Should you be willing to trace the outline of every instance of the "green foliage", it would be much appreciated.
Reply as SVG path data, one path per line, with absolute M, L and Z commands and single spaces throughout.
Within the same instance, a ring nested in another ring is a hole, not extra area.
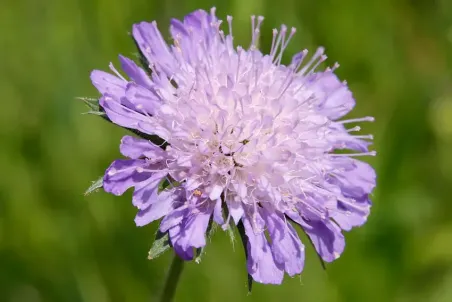
M 148 259 L 151 260 L 155 259 L 165 252 L 170 249 L 171 245 L 170 246 L 169 236 L 168 232 L 162 233 L 159 231 L 157 231 L 156 236 L 153 243 L 151 248 L 149 251 L 148 255 Z
M 102 176 L 97 180 L 92 182 L 92 185 L 85 191 L 85 195 L 88 195 L 94 192 L 103 187 L 103 176 Z

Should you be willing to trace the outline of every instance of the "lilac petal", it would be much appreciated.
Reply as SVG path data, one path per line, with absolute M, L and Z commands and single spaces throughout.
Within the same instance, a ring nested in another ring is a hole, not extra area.
M 213 219 L 216 223 L 220 225 L 224 224 L 225 221 L 224 220 L 222 208 L 222 201 L 220 197 L 216 202 L 215 205 L 213 213 Z
M 193 259 L 194 255 L 192 247 L 187 250 L 182 247 L 178 242 L 180 238 L 182 230 L 181 226 L 179 224 L 168 230 L 171 242 L 176 254 L 184 260 L 188 261 Z
M 204 210 L 200 210 L 196 208 L 188 211 L 186 217 L 183 222 L 182 227 L 182 231 L 180 239 L 178 240 L 178 244 L 186 250 L 193 248 L 198 248 L 202 247 L 206 245 L 206 236 L 205 236 L 210 218 L 212 214 L 213 207 L 211 206 Z
M 184 23 L 188 28 L 192 28 L 193 30 L 197 31 L 201 30 L 208 15 L 206 11 L 199 9 L 187 15 L 184 19 Z
M 309 76 L 311 77 L 307 80 L 311 82 L 310 88 L 315 94 L 316 98 L 320 100 L 319 110 L 331 119 L 335 120 L 342 117 L 351 111 L 355 105 L 355 101 L 350 91 L 346 85 L 339 81 L 339 80 L 335 74 L 331 72 L 319 72 Z
M 160 99 L 156 93 L 148 89 L 131 82 L 127 85 L 125 94 L 129 102 L 134 105 L 134 107 L 139 113 L 146 114 L 155 115 L 158 108 L 162 106 Z
M 354 227 L 360 226 L 364 224 L 367 220 L 368 216 L 370 212 L 371 202 L 367 195 L 354 199 L 354 201 L 345 203 L 345 202 L 338 201 L 337 206 L 338 209 L 330 214 L 332 219 L 345 231 L 350 231 Z
M 303 220 L 302 225 L 303 229 L 311 240 L 317 252 L 323 260 L 327 262 L 331 262 L 338 258 L 344 250 L 345 244 L 344 236 L 343 236 L 339 227 L 330 220 L 312 220 L 308 222 Z
M 224 186 L 218 184 L 214 184 L 213 186 L 212 184 L 210 195 L 209 193 L 209 197 L 211 200 L 215 200 L 220 197 L 222 192 L 223 192 L 224 188 Z
M 184 205 L 177 208 L 163 218 L 160 225 L 159 230 L 164 233 L 165 232 L 174 227 L 181 224 L 183 220 L 186 216 L 189 210 L 188 209 L 186 205 Z
M 148 224 L 155 220 L 159 219 L 168 214 L 174 209 L 174 204 L 175 194 L 172 192 L 164 191 L 157 195 L 157 200 L 153 201 L 147 208 L 141 210 L 140 209 L 135 218 L 135 222 L 137 226 L 143 226 Z
M 162 180 L 168 174 L 165 172 L 154 172 L 147 180 L 140 183 L 136 185 L 132 200 L 133 205 L 139 209 L 145 209 L 151 204 L 159 200 L 158 198 L 158 194 L 159 185 Z
M 375 188 L 376 182 L 376 175 L 374 169 L 368 164 L 358 160 L 352 160 L 353 164 L 353 168 L 337 174 L 338 183 L 342 191 L 345 196 L 356 197 L 360 197 L 364 195 L 369 194 Z
M 244 210 L 241 203 L 240 202 L 228 201 L 227 200 L 228 209 L 229 213 L 233 219 L 236 225 L 237 224 L 243 216 L 244 214 Z
M 304 247 L 294 228 L 288 223 L 287 223 L 282 215 L 270 211 L 264 208 L 263 213 L 263 217 L 265 221 L 272 241 L 271 246 L 275 262 L 280 266 L 284 267 L 285 271 L 291 276 L 298 274 L 300 274 L 303 269 L 304 261 Z
M 209 44 L 210 40 L 211 40 L 211 36 L 217 33 L 214 26 L 212 26 L 212 22 L 216 20 L 216 18 L 214 18 L 205 11 L 203 10 L 196 10 L 185 17 L 183 22 L 185 29 L 189 29 L 190 35 L 185 37 L 195 40 L 199 39 L 204 40 Z M 179 33 L 183 33 L 180 30 Z
M 132 60 L 128 58 L 121 55 L 120 54 L 119 59 L 122 68 L 130 78 L 133 81 L 139 85 L 147 88 L 151 88 L 154 86 L 147 73 L 141 68 Z
M 173 61 L 173 57 L 170 52 L 168 46 L 157 27 L 156 22 L 149 23 L 147 22 L 141 22 L 133 25 L 132 35 L 141 51 L 144 56 L 145 56 L 149 63 L 159 62 L 153 66 L 156 68 L 166 68 L 166 70 L 161 70 L 166 73 L 170 75 L 169 67 L 174 67 Z
M 120 153 L 127 157 L 134 159 L 138 159 L 142 157 L 146 157 L 154 162 L 162 161 L 167 158 L 166 152 L 156 145 L 147 140 L 142 139 L 130 136 L 124 136 L 121 141 L 120 149 Z
M 372 167 L 366 163 L 353 159 L 349 159 L 344 161 L 337 160 L 335 163 L 341 172 L 336 173 L 327 179 L 328 183 L 338 188 L 342 194 L 338 194 L 336 208 L 331 211 L 330 215 L 338 224 L 344 230 L 349 231 L 351 228 L 363 225 L 365 223 L 370 212 L 371 202 L 369 199 L 369 195 L 375 187 L 376 181 L 376 174 Z
M 284 276 L 284 270 L 278 267 L 275 262 L 272 253 L 271 248 L 263 232 L 256 234 L 248 218 L 242 219 L 247 239 L 247 252 L 248 256 L 247 263 L 247 268 L 249 273 L 256 282 L 267 284 L 281 284 Z
M 111 193 L 115 195 L 122 195 L 125 191 L 131 187 L 135 186 L 144 181 L 148 179 L 152 175 L 148 172 L 139 172 L 146 164 L 146 160 L 115 160 L 109 167 L 106 171 L 103 181 L 103 187 L 105 191 Z
M 154 134 L 159 136 L 164 139 L 167 139 L 169 135 L 167 130 L 157 124 L 153 118 L 153 117 L 144 115 L 138 112 L 134 105 L 124 97 L 118 99 L 109 94 L 105 94 L 100 98 L 99 103 L 105 111 L 109 119 L 116 124 L 123 127 L 135 129 L 148 134 Z
M 348 133 L 346 128 L 341 124 L 337 123 L 333 123 L 330 127 L 332 130 L 338 133 L 338 135 L 334 136 L 331 142 L 334 144 L 334 149 L 345 149 L 354 150 L 362 152 L 369 152 L 369 146 L 372 145 L 372 142 L 361 139 L 359 139 Z
M 180 36 L 189 36 L 189 34 L 188 30 L 186 30 L 184 23 L 177 19 L 171 19 L 170 24 L 170 29 L 171 35 L 173 38 L 174 39 Z
M 91 74 L 91 80 L 93 84 L 101 94 L 110 94 L 118 98 L 124 95 L 124 93 L 127 82 L 121 79 L 116 76 L 106 72 L 97 70 L 93 70 Z
M 105 94 L 100 98 L 99 103 L 105 111 L 110 120 L 115 123 L 121 126 L 129 128 L 137 129 L 137 126 L 140 121 L 145 121 L 146 117 L 136 111 L 133 104 L 128 101 L 125 97 L 118 98 L 109 94 Z

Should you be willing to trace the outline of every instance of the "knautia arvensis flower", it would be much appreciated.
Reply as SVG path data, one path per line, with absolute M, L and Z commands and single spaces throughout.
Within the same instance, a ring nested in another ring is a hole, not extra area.
M 342 232 L 365 223 L 371 204 L 369 196 L 375 185 L 376 176 L 372 168 L 356 157 L 376 154 L 368 149 L 372 135 L 354 135 L 360 128 L 347 126 L 356 122 L 373 121 L 371 117 L 343 120 L 356 103 L 345 82 L 341 82 L 334 73 L 337 65 L 320 72 L 317 67 L 327 58 L 322 47 L 311 56 L 306 49 L 294 56 L 288 66 L 281 64 L 283 53 L 296 31 L 285 26 L 273 30 L 273 39 L 269 55 L 262 53 L 257 47 L 263 17 L 251 17 L 252 31 L 250 47 L 244 48 L 233 44 L 232 16 L 227 17 L 227 34 L 220 29 L 221 22 L 213 9 L 209 12 L 198 10 L 188 15 L 181 21 L 172 19 L 170 29 L 173 44 L 168 46 L 154 22 L 134 24 L 132 34 L 140 53 L 143 69 L 127 57 L 119 56 L 124 77 L 111 65 L 112 74 L 96 70 L 91 73 L 92 82 L 102 95 L 99 101 L 100 112 L 111 122 L 134 131 L 138 136 L 126 136 L 121 140 L 120 151 L 127 158 L 114 161 L 103 176 L 103 189 L 118 196 L 134 186 L 133 205 L 139 209 L 135 221 L 139 227 L 160 219 L 160 234 L 168 234 L 170 245 L 182 259 L 194 259 L 196 249 L 206 246 L 206 231 L 215 223 L 226 229 L 236 225 L 241 232 L 246 249 L 248 272 L 256 282 L 281 284 L 285 272 L 291 276 L 301 273 L 304 263 L 304 247 L 294 227 L 300 227 L 307 234 L 320 257 L 327 262 L 335 260 L 343 252 L 345 244 Z

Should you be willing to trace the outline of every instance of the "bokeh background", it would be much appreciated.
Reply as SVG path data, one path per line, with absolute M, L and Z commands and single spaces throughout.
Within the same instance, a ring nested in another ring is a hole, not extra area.
M 271 40 L 271 29 L 283 23 L 298 28 L 297 35 L 287 50 L 286 63 L 292 54 L 304 48 L 314 50 L 319 44 L 326 47 L 330 63 L 340 62 L 339 76 L 348 81 L 358 102 L 352 116 L 374 115 L 377 122 L 363 124 L 363 132 L 374 134 L 378 157 L 369 159 L 378 171 L 378 186 L 375 192 L 373 211 L 366 225 L 347 234 L 347 247 L 341 258 L 323 270 L 312 248 L 308 248 L 305 269 L 300 278 L 286 278 L 282 286 L 266 286 L 255 284 L 253 294 L 247 295 L 244 254 L 238 241 L 233 249 L 226 234 L 219 232 L 213 238 L 201 263 L 187 263 L 175 301 L 358 301 L 452 301 L 452 56 L 452 1 L 448 0 L 320 0 L 231 0 L 227 1 L 183 0 L 1 0 L 0 7 L 0 302 L 77 301 L 101 302 L 114 301 L 156 301 L 171 260 L 171 252 L 153 261 L 146 260 L 156 225 L 136 229 L 133 221 L 135 210 L 130 201 L 131 192 L 120 198 L 100 192 L 84 197 L 83 192 L 119 154 L 118 143 L 125 131 L 92 116 L 81 115 L 86 109 L 76 96 L 98 96 L 88 79 L 91 69 L 107 69 L 110 61 L 117 63 L 117 53 L 133 56 L 135 46 L 128 34 L 134 22 L 156 19 L 166 35 L 169 17 L 180 17 L 195 9 L 216 6 L 219 16 L 233 15 L 236 41 L 248 46 L 250 31 L 249 15 L 260 14 L 265 16 L 262 47 L 267 49 Z

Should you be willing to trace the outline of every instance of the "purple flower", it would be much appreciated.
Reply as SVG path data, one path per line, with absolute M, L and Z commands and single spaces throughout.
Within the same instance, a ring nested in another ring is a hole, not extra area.
M 120 56 L 121 67 L 128 77 L 124 77 L 111 65 L 112 74 L 96 70 L 91 73 L 92 82 L 102 95 L 98 102 L 110 121 L 143 134 L 159 136 L 166 144 L 159 146 L 149 140 L 127 136 L 122 139 L 120 150 L 127 159 L 115 160 L 105 173 L 103 185 L 106 192 L 120 195 L 133 186 L 133 205 L 139 209 L 135 221 L 139 227 L 161 218 L 159 230 L 169 235 L 171 245 L 180 257 L 187 260 L 194 259 L 194 249 L 206 246 L 206 232 L 212 221 L 225 229 L 236 224 L 244 231 L 248 272 L 256 282 L 277 284 L 281 283 L 285 272 L 291 276 L 301 273 L 304 263 L 304 247 L 294 227 L 298 226 L 308 235 L 320 257 L 327 262 L 337 259 L 343 251 L 345 244 L 342 230 L 348 231 L 366 222 L 371 204 L 369 196 L 375 185 L 375 173 L 371 166 L 355 158 L 376 153 L 368 150 L 372 136 L 354 134 L 360 127 L 346 127 L 350 123 L 373 121 L 371 117 L 341 120 L 354 107 L 355 101 L 345 82 L 339 81 L 334 72 L 338 64 L 323 71 L 317 71 L 318 65 L 326 60 L 323 48 L 319 48 L 311 57 L 306 49 L 294 56 L 288 66 L 281 64 L 282 55 L 296 31 L 283 25 L 280 30 L 274 29 L 270 54 L 263 54 L 257 47 L 263 17 L 252 17 L 252 36 L 249 48 L 233 47 L 232 17 L 227 17 L 228 35 L 220 29 L 220 23 L 213 8 L 210 13 L 198 9 L 181 20 L 172 19 L 170 28 L 173 44 L 167 45 L 155 23 L 142 22 L 133 26 L 133 35 L 146 66 L 142 69 L 130 59 Z M 347 153 L 336 150 L 354 150 Z M 163 182 L 168 185 L 163 191 Z

